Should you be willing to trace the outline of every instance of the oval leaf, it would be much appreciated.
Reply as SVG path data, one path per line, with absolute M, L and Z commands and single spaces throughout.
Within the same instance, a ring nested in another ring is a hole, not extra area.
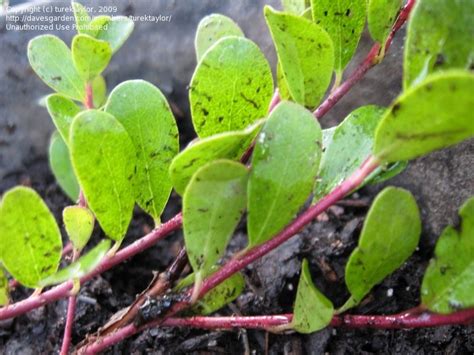
M 264 242 L 277 233 L 293 218 L 309 196 L 316 177 L 321 155 L 321 146 L 322 136 L 320 126 L 311 113 L 303 107 L 297 104 L 289 102 L 282 102 L 273 110 L 259 135 L 254 149 L 248 189 L 248 222 L 249 244 L 253 246 Z
M 74 13 L 76 28 L 77 32 L 80 33 L 90 34 L 89 31 L 89 25 L 91 21 L 91 19 L 88 13 L 86 8 L 84 6 L 77 2 L 73 1 L 71 4 Z
M 402 5 L 402 0 L 368 0 L 368 27 L 371 35 L 374 40 L 383 45 L 384 45 L 393 25 L 397 18 L 397 15 Z
M 136 162 L 136 155 L 134 146 L 129 136 L 121 124 L 111 115 L 102 111 L 88 110 L 76 116 L 71 127 L 70 143 L 73 166 L 89 206 L 94 213 L 101 227 L 108 236 L 117 241 L 122 240 L 128 228 L 132 215 L 135 200 L 133 188 L 131 182 L 134 178 Z
M 318 104 L 329 86 L 334 68 L 334 49 L 329 35 L 319 26 L 307 19 L 290 14 L 278 12 L 267 5 L 264 10 L 265 17 L 273 39 L 277 52 L 279 63 L 288 89 L 293 100 L 307 107 L 312 108 Z
M 301 274 L 298 286 L 296 299 L 294 307 L 294 313 L 291 325 L 297 332 L 307 334 L 317 331 L 326 327 L 331 321 L 334 314 L 334 308 L 332 302 L 323 295 L 313 284 L 309 267 L 308 262 L 305 258 L 302 264 Z
M 421 293 L 422 304 L 426 306 L 431 311 L 439 313 L 451 313 L 461 309 L 474 307 L 474 197 L 471 197 L 460 209 L 460 215 L 462 219 L 461 229 L 458 231 L 451 227 L 447 227 L 440 237 L 436 245 L 435 252 L 435 258 L 431 260 L 422 282 Z
M 421 82 L 428 74 L 438 71 L 443 71 L 451 68 L 470 69 L 474 60 L 474 43 L 473 39 L 474 27 L 474 22 L 472 18 L 474 11 L 474 2 L 470 0 L 417 0 L 408 24 L 404 58 L 404 89 Z
M 85 87 L 82 80 L 73 63 L 71 52 L 64 42 L 56 36 L 50 35 L 42 35 L 36 37 L 29 42 L 28 47 L 28 58 L 31 66 L 38 76 L 49 86 L 54 90 L 71 98 L 77 100 L 82 101 L 85 96 Z
M 412 88 L 397 98 L 392 106 L 387 112 L 377 128 L 374 147 L 374 155 L 384 162 L 392 162 L 404 160 L 409 160 L 428 153 L 434 150 L 443 148 L 460 142 L 474 135 L 474 126 L 472 118 L 472 113 L 474 109 L 474 75 L 463 71 L 452 71 L 433 75 L 419 85 Z
M 89 209 L 84 207 L 78 206 L 67 206 L 63 211 L 63 220 L 67 234 L 75 249 L 81 251 L 89 240 L 92 234 L 95 220 L 93 215 Z
M 2 247 L 2 262 L 10 274 L 24 286 L 35 288 L 39 286 L 39 281 L 56 272 L 60 262 L 62 247 L 61 234 L 54 218 L 50 211 L 39 195 L 32 189 L 25 187 L 15 187 L 4 194 L 0 210 L 0 243 Z
M 316 201 L 325 195 L 342 182 L 361 166 L 361 165 L 371 154 L 373 147 L 374 132 L 383 114 L 385 109 L 375 106 L 365 106 L 357 109 L 347 116 L 342 123 L 333 130 L 327 140 L 330 141 L 328 145 L 323 145 L 325 149 L 322 158 L 317 180 L 315 186 L 315 193 L 314 200 Z
M 198 65 L 191 81 L 189 94 L 193 123 L 196 131 L 200 138 L 223 132 L 243 129 L 256 120 L 265 116 L 273 93 L 273 79 L 269 64 L 260 50 L 252 41 L 239 37 L 225 37 L 217 42 L 213 47 L 208 50 Z
M 72 122 L 74 117 L 80 112 L 80 108 L 70 99 L 58 94 L 54 94 L 47 97 L 46 102 L 46 106 L 49 113 L 57 129 L 66 143 L 69 142 L 69 134 L 70 126 Z
M 217 159 L 225 159 L 238 161 L 250 146 L 255 137 L 263 124 L 262 120 L 242 131 L 227 132 L 204 138 L 191 145 L 173 159 L 169 170 L 170 176 L 176 191 L 182 195 L 192 176 L 202 166 Z
M 100 40 L 106 41 L 110 44 L 113 54 L 121 47 L 131 34 L 134 28 L 134 22 L 127 17 L 121 16 L 115 16 L 112 18 L 98 17 L 94 19 L 91 23 L 91 27 L 97 30 L 96 38 Z M 106 22 L 105 20 L 109 20 Z
M 3 269 L 2 265 L 0 263 L 0 306 L 8 305 L 9 301 L 9 285 L 8 280 Z
M 199 62 L 207 50 L 220 39 L 227 36 L 234 36 L 245 37 L 239 26 L 229 17 L 219 14 L 211 14 L 211 15 L 204 17 L 200 22 L 196 31 L 195 46 L 197 61 Z
M 347 286 L 351 294 L 351 299 L 346 303 L 355 306 L 368 294 L 373 287 L 402 265 L 415 250 L 418 244 L 421 231 L 420 213 L 415 200 L 411 193 L 401 188 L 387 187 L 376 197 L 368 213 L 359 239 L 358 246 L 352 253 L 346 266 L 345 277 Z
M 111 240 L 103 240 L 96 246 L 86 254 L 66 267 L 58 271 L 54 274 L 40 281 L 40 286 L 43 287 L 59 284 L 69 280 L 78 279 L 86 275 L 97 267 L 109 250 L 111 244 Z
M 98 40 L 88 35 L 80 34 L 75 36 L 72 42 L 72 53 L 73 61 L 77 71 L 85 81 L 89 81 L 101 73 L 107 66 L 112 56 L 112 49 L 108 42 L 102 40 Z
M 57 131 L 52 134 L 49 149 L 49 163 L 54 176 L 58 184 L 61 188 L 72 201 L 78 200 L 80 187 L 74 172 L 71 161 L 68 147 L 60 135 Z
M 105 107 L 105 111 L 110 113 L 122 124 L 132 140 L 137 154 L 137 169 L 134 180 L 135 186 L 136 200 L 139 205 L 157 221 L 159 221 L 160 216 L 168 200 L 172 187 L 168 171 L 171 161 L 179 150 L 178 129 L 169 105 L 160 90 L 151 84 L 141 80 L 135 80 L 122 83 L 113 90 Z
M 186 189 L 183 198 L 183 227 L 185 244 L 189 260 L 196 276 L 196 283 L 198 286 L 205 272 L 211 268 L 223 255 L 230 239 L 245 209 L 246 203 L 246 188 L 248 176 L 248 170 L 241 164 L 231 161 L 219 160 L 208 164 L 198 170 L 194 175 Z
M 335 62 L 334 63 L 336 73 L 339 79 L 344 69 L 354 55 L 356 49 L 365 25 L 366 11 L 366 1 L 342 0 L 335 1 L 333 0 L 311 0 L 313 17 L 313 21 L 327 31 L 332 40 L 334 47 Z

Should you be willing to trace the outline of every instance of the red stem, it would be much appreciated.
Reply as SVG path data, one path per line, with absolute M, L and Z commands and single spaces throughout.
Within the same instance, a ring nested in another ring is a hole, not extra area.
M 89 83 L 87 83 L 85 87 L 85 90 L 86 96 L 84 100 L 84 104 L 87 109 L 92 109 L 94 108 L 93 99 L 93 94 L 92 85 Z
M 65 326 L 63 340 L 60 355 L 68 355 L 69 349 L 71 342 L 71 335 L 74 322 L 76 307 L 76 299 L 77 301 L 76 295 L 69 296 L 68 304 L 66 320 L 66 324 Z

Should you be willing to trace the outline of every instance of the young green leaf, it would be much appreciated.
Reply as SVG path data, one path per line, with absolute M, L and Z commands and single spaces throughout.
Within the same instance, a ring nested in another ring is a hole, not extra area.
M 80 188 L 71 163 L 69 149 L 59 133 L 56 131 L 51 135 L 49 150 L 49 162 L 51 170 L 58 184 L 61 188 L 72 201 L 76 201 L 79 196 L 79 192 Z
M 264 242 L 277 233 L 293 218 L 310 194 L 318 170 L 321 154 L 321 146 L 322 136 L 320 126 L 310 111 L 295 103 L 283 101 L 273 110 L 259 135 L 254 149 L 248 189 L 248 222 L 249 246 L 254 246 Z
M 474 109 L 474 75 L 467 72 L 455 70 L 432 75 L 420 84 L 411 88 L 398 97 L 382 119 L 376 131 L 374 147 L 374 154 L 383 162 L 392 162 L 404 160 L 409 160 L 428 153 L 460 142 L 474 135 L 474 126 L 472 118 L 472 113 Z
M 199 62 L 207 50 L 220 39 L 227 36 L 234 36 L 245 37 L 239 26 L 229 17 L 219 14 L 211 14 L 211 15 L 204 17 L 200 22 L 196 31 L 195 46 L 197 61 Z
M 100 225 L 106 234 L 112 239 L 118 241 L 122 240 L 128 228 L 132 215 L 135 199 L 135 194 L 131 182 L 135 178 L 136 154 L 134 146 L 128 134 L 121 124 L 109 113 L 94 110 L 90 110 L 81 113 L 75 117 L 71 127 L 70 140 L 70 147 L 73 166 L 89 206 L 94 213 Z
M 368 22 L 368 27 L 372 38 L 383 46 L 387 38 L 396 19 L 402 5 L 402 0 L 368 0 L 368 14 L 367 18 Z
M 182 195 L 192 176 L 199 168 L 212 161 L 219 159 L 225 159 L 238 161 L 249 147 L 263 124 L 263 120 L 261 120 L 242 131 L 235 131 L 222 133 L 199 140 L 188 147 L 173 159 L 169 169 L 170 176 L 176 191 Z
M 366 9 L 366 1 L 340 0 L 311 0 L 313 16 L 313 21 L 324 28 L 330 36 L 334 46 L 335 64 L 334 64 L 337 77 L 340 78 L 344 69 L 353 56 L 365 25 Z
M 0 306 L 8 305 L 9 301 L 9 287 L 8 280 L 3 269 L 2 265 L 0 263 Z
M 365 106 L 357 109 L 347 116 L 342 123 L 331 132 L 330 143 L 322 146 L 326 149 L 323 154 L 317 180 L 315 185 L 314 200 L 317 201 L 352 174 L 371 154 L 373 147 L 374 132 L 383 114 L 385 109 L 377 106 Z
M 28 58 L 31 66 L 38 76 L 49 86 L 56 91 L 75 100 L 82 101 L 85 96 L 85 88 L 82 80 L 74 65 L 72 58 L 71 51 L 63 41 L 57 37 L 52 35 L 42 35 L 36 37 L 29 42 L 28 47 Z
M 474 307 L 474 197 L 471 197 L 460 209 L 460 215 L 462 219 L 461 229 L 458 231 L 451 227 L 447 227 L 443 232 L 436 245 L 435 252 L 435 258 L 432 259 L 424 276 L 421 289 L 421 298 L 422 304 L 432 311 L 438 313 L 451 313 L 461 309 Z
M 330 323 L 334 313 L 334 308 L 332 302 L 321 293 L 313 284 L 308 262 L 305 258 L 302 264 L 301 274 L 298 286 L 296 299 L 294 307 L 294 315 L 291 325 L 297 332 L 307 334 L 317 331 L 326 327 Z
M 233 36 L 222 38 L 206 52 L 197 67 L 191 81 L 189 94 L 193 124 L 198 135 L 202 138 L 218 133 L 235 130 L 241 130 L 258 119 L 265 116 L 273 93 L 273 79 L 269 64 L 260 50 L 253 42 L 245 38 Z
M 276 69 L 277 83 L 279 91 L 279 95 L 281 100 L 289 100 L 291 99 L 291 95 L 280 63 L 278 61 Z
M 416 249 L 421 231 L 420 213 L 415 200 L 410 192 L 401 188 L 387 187 L 376 197 L 367 215 L 360 237 L 358 246 L 352 253 L 346 266 L 345 277 L 346 283 L 352 297 L 346 304 L 350 307 L 342 307 L 347 309 L 358 304 L 370 291 L 373 287 L 402 265 L 405 261 Z
M 183 198 L 183 227 L 185 244 L 189 260 L 195 274 L 196 284 L 199 285 L 204 273 L 211 268 L 223 255 L 230 239 L 245 209 L 246 203 L 246 188 L 248 176 L 248 170 L 242 164 L 225 160 L 218 160 L 202 167 L 194 174 L 185 191 Z
M 318 104 L 329 86 L 334 68 L 334 51 L 331 39 L 327 33 L 321 27 L 306 19 L 292 14 L 277 12 L 267 5 L 264 10 L 265 17 L 273 39 L 277 52 L 279 63 L 289 91 L 293 100 L 307 107 L 312 108 Z
M 93 100 L 94 107 L 99 108 L 104 104 L 107 98 L 107 87 L 106 82 L 103 76 L 99 75 L 92 80 L 92 84 Z
M 110 248 L 111 242 L 110 240 L 102 240 L 101 242 L 86 254 L 81 257 L 77 260 L 66 267 L 47 277 L 40 281 L 40 286 L 43 287 L 59 284 L 69 280 L 79 279 L 93 270 L 98 266 Z
M 69 142 L 69 134 L 70 126 L 74 117 L 79 113 L 81 109 L 71 100 L 63 95 L 57 94 L 52 94 L 47 97 L 46 102 L 46 106 L 49 113 L 52 119 L 54 124 L 65 142 Z
M 23 285 L 32 288 L 38 287 L 40 280 L 56 272 L 60 262 L 62 247 L 61 234 L 54 218 L 50 211 L 39 195 L 32 189 L 25 187 L 15 187 L 4 194 L 0 210 L 0 243 L 2 247 L 2 262 L 10 274 Z
M 113 18 L 109 18 L 107 22 L 104 22 L 106 18 L 102 17 L 98 17 L 91 22 L 91 27 L 96 29 L 97 33 L 95 36 L 97 39 L 106 41 L 110 44 L 113 53 L 117 52 L 117 51 L 124 43 L 128 38 L 132 32 L 134 28 L 134 22 L 127 17 L 121 16 L 114 16 Z
M 172 184 L 168 172 L 171 161 L 179 150 L 178 129 L 174 118 L 166 99 L 158 88 L 147 82 L 140 80 L 134 80 L 125 82 L 117 86 L 111 93 L 105 108 L 105 111 L 111 114 L 122 124 L 132 140 L 137 154 L 137 170 L 134 178 L 136 199 L 138 205 L 158 221 L 167 202 L 172 189 Z
M 101 73 L 107 66 L 112 56 L 112 49 L 108 42 L 96 39 L 88 35 L 82 34 L 77 34 L 74 38 L 71 44 L 73 61 L 77 71 L 84 81 L 88 82 L 89 81 Z
M 91 20 L 86 8 L 81 4 L 77 2 L 73 1 L 71 3 L 74 14 L 76 27 L 77 32 L 80 33 L 90 34 L 89 31 L 89 27 Z
M 86 33 L 85 31 L 84 33 L 89 35 L 95 38 L 97 38 L 100 32 L 102 31 L 106 31 L 109 23 L 109 22 L 113 19 L 109 16 L 101 15 L 103 16 L 98 16 L 93 18 L 90 22 L 88 26 Z
M 307 9 L 311 7 L 310 0 L 282 0 L 282 5 L 285 12 L 288 12 L 299 16 L 303 14 Z
M 89 240 L 92 234 L 95 220 L 93 215 L 91 211 L 87 208 L 80 206 L 67 206 L 63 211 L 63 220 L 67 234 L 75 249 L 79 251 L 83 249 Z
M 407 36 L 405 44 L 404 63 L 404 88 L 420 83 L 428 74 L 453 68 L 466 69 L 472 68 L 474 60 L 474 43 L 473 39 L 474 25 L 472 18 L 474 11 L 474 2 L 470 0 L 417 0 L 411 15 L 407 30 Z

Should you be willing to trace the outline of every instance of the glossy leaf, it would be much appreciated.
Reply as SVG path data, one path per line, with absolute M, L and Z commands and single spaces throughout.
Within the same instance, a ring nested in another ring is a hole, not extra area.
M 68 147 L 58 132 L 56 130 L 51 137 L 49 149 L 49 162 L 51 170 L 58 184 L 61 188 L 72 201 L 78 200 L 80 187 L 74 172 L 72 165 Z
M 65 227 L 67 233 L 70 241 L 72 242 L 74 249 L 79 250 L 79 251 L 83 249 L 89 240 L 92 234 L 95 220 L 93 215 L 91 211 L 87 208 L 80 206 L 70 206 L 66 207 L 63 211 L 63 220 Z
M 54 218 L 50 211 L 39 195 L 32 189 L 25 187 L 15 187 L 4 194 L 0 210 L 0 243 L 2 247 L 2 263 L 11 275 L 24 286 L 35 288 L 39 285 L 40 280 L 56 272 L 60 262 L 62 247 L 61 234 Z
M 437 242 L 435 250 L 435 258 L 432 259 L 424 276 L 421 289 L 421 298 L 422 304 L 432 311 L 438 313 L 451 313 L 461 309 L 474 307 L 474 197 L 471 197 L 460 209 L 460 215 L 462 219 L 461 227 L 459 231 L 450 226 L 445 229 Z
M 472 18 L 474 11 L 474 2 L 470 0 L 417 0 L 408 24 L 404 58 L 404 88 L 420 83 L 428 74 L 454 68 L 467 69 L 472 68 L 474 61 L 474 43 L 473 39 L 474 25 Z
M 82 80 L 73 63 L 71 52 L 64 42 L 56 36 L 50 35 L 42 35 L 36 37 L 29 42 L 28 47 L 28 58 L 31 66 L 38 76 L 49 86 L 57 92 L 76 100 L 82 101 L 85 96 L 85 88 Z
M 257 134 L 263 123 L 263 119 L 244 130 L 240 131 L 235 131 L 222 133 L 199 140 L 188 147 L 173 159 L 169 170 L 170 176 L 176 191 L 182 195 L 193 174 L 201 167 L 210 162 L 219 159 L 225 159 L 238 161 L 250 146 Z
M 265 17 L 273 39 L 277 52 L 279 63 L 287 86 L 293 100 L 311 109 L 319 103 L 329 86 L 334 68 L 334 49 L 329 35 L 319 26 L 307 19 L 290 14 L 278 12 L 267 5 L 264 10 Z
M 382 162 L 392 162 L 404 160 L 409 160 L 428 153 L 460 142 L 474 135 L 474 126 L 472 118 L 472 113 L 474 109 L 474 75 L 470 73 L 461 71 L 452 71 L 433 75 L 418 85 L 413 87 L 398 97 L 382 119 L 376 131 L 374 147 L 374 153 Z
M 191 81 L 189 94 L 193 123 L 195 129 L 200 138 L 223 132 L 243 129 L 258 119 L 265 116 L 273 93 L 273 80 L 269 64 L 260 50 L 252 41 L 241 37 L 224 37 L 208 50 L 197 66 Z
M 107 98 L 107 87 L 106 82 L 103 76 L 99 75 L 93 79 L 92 83 L 93 101 L 94 107 L 99 108 L 104 104 Z
M 66 281 L 78 279 L 86 275 L 97 267 L 110 249 L 111 241 L 109 240 L 102 240 L 100 243 L 87 253 L 74 262 L 46 278 L 40 281 L 40 286 L 43 287 L 60 284 Z
M 273 110 L 259 135 L 254 149 L 248 189 L 248 222 L 249 244 L 253 246 L 264 242 L 280 231 L 284 226 L 290 222 L 309 196 L 317 174 L 321 153 L 321 146 L 322 136 L 320 127 L 311 112 L 296 103 L 288 102 L 282 102 Z
M 86 82 L 92 79 L 101 73 L 107 66 L 112 56 L 112 49 L 108 42 L 96 39 L 88 35 L 80 34 L 75 36 L 72 42 L 72 53 L 73 61 L 77 71 Z
M 8 280 L 4 272 L 1 263 L 0 266 L 0 306 L 4 306 L 8 304 L 9 302 L 9 287 Z
M 338 77 L 340 77 L 344 69 L 354 55 L 356 49 L 365 25 L 366 11 L 366 1 L 340 0 L 336 1 L 332 0 L 311 0 L 314 22 L 319 25 L 327 31 L 333 41 L 335 58 L 335 70 Z
M 172 187 L 168 171 L 171 161 L 179 150 L 178 129 L 174 118 L 166 99 L 158 88 L 147 82 L 140 80 L 134 80 L 122 83 L 113 90 L 105 107 L 105 111 L 113 115 L 123 126 L 129 135 L 135 147 L 137 154 L 137 168 L 134 181 L 136 198 L 138 204 L 158 222 L 160 216 L 168 200 Z
M 368 18 L 367 16 L 369 32 L 374 40 L 383 45 L 384 45 L 387 38 L 390 33 L 391 29 L 397 18 L 397 15 L 402 5 L 402 0 L 369 0 L 368 3 Z
M 73 1 L 71 4 L 74 13 L 76 28 L 77 32 L 80 33 L 90 34 L 89 31 L 89 27 L 91 20 L 86 8 L 81 4 L 77 2 Z
M 69 132 L 72 121 L 75 116 L 79 113 L 81 109 L 71 100 L 63 95 L 58 94 L 54 94 L 47 97 L 46 102 L 46 106 L 49 113 L 57 129 L 66 143 L 69 142 Z
M 227 36 L 234 36 L 245 37 L 239 26 L 229 17 L 219 14 L 211 14 L 211 15 L 204 17 L 200 22 L 197 29 L 195 39 L 195 46 L 197 61 L 199 62 L 207 50 L 220 39 Z
M 371 154 L 373 147 L 374 132 L 383 114 L 385 109 L 375 106 L 365 106 L 357 109 L 347 116 L 341 124 L 331 132 L 330 142 L 327 146 L 323 144 L 325 148 L 322 158 L 317 180 L 315 186 L 315 202 L 324 196 L 358 169 L 361 165 Z
M 111 115 L 102 111 L 88 110 L 76 116 L 71 127 L 70 146 L 73 166 L 89 206 L 94 213 L 100 225 L 106 234 L 113 240 L 120 241 L 124 237 L 131 219 L 135 200 L 135 194 L 131 182 L 135 178 L 136 156 L 134 145 L 123 126 Z
M 223 255 L 230 239 L 245 209 L 246 203 L 246 188 L 248 176 L 248 169 L 240 163 L 224 160 L 219 160 L 205 165 L 196 172 L 186 188 L 183 199 L 183 224 L 184 238 L 189 261 L 195 273 L 197 285 L 202 280 L 203 276 Z
M 317 289 L 313 283 L 307 259 L 303 259 L 301 274 L 299 281 L 294 309 L 294 315 L 291 325 L 297 332 L 307 334 L 323 329 L 330 323 L 334 313 L 334 308 L 332 302 L 327 298 Z
M 95 26 L 98 31 L 95 37 L 100 40 L 106 41 L 110 44 L 113 54 L 121 47 L 131 34 L 134 28 L 134 22 L 127 17 L 121 16 L 114 16 L 107 21 L 109 22 L 104 22 L 104 18 L 97 19 L 97 18 L 92 21 L 91 25 L 95 25 Z M 100 23 L 96 22 L 99 21 Z
M 351 294 L 351 298 L 347 304 L 356 305 L 369 293 L 371 289 L 403 264 L 406 260 L 415 250 L 418 244 L 421 231 L 420 213 L 415 200 L 410 192 L 401 188 L 387 187 L 376 197 L 368 213 L 359 239 L 358 246 L 352 253 L 346 266 L 345 277 L 347 286 Z
M 297 15 L 301 15 L 311 6 L 310 1 L 311 0 L 281 0 L 282 3 L 284 11 L 287 12 Z

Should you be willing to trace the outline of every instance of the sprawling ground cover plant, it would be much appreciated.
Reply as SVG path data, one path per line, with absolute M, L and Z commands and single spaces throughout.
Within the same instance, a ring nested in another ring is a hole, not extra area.
M 218 14 L 205 17 L 197 28 L 195 45 L 198 64 L 188 89 L 192 118 L 198 138 L 179 153 L 177 126 L 169 106 L 159 88 L 142 80 L 125 81 L 108 93 L 102 73 L 112 57 L 132 32 L 134 23 L 124 17 L 90 17 L 80 4 L 73 3 L 79 33 L 73 39 L 70 48 L 56 36 L 42 35 L 30 41 L 27 54 L 34 72 L 56 92 L 44 100 L 57 130 L 52 136 L 49 153 L 52 170 L 65 193 L 77 204 L 64 208 L 63 221 L 70 243 L 63 248 L 58 224 L 39 195 L 29 187 L 16 187 L 3 194 L 0 207 L 0 319 L 11 318 L 58 299 L 70 297 L 62 353 L 68 354 L 76 300 L 81 284 L 148 247 L 183 226 L 185 247 L 166 271 L 156 276 L 133 304 L 76 347 L 79 353 L 94 353 L 151 326 L 183 326 L 209 328 L 244 327 L 310 333 L 331 325 L 390 328 L 462 324 L 474 321 L 474 197 L 460 206 L 461 228 L 447 227 L 441 236 L 422 283 L 420 307 L 393 316 L 362 316 L 342 314 L 362 302 L 372 288 L 404 263 L 417 246 L 421 232 L 421 220 L 416 201 L 409 191 L 389 186 L 376 197 L 368 213 L 357 245 L 347 262 L 345 278 L 351 297 L 339 309 L 314 286 L 307 262 L 303 261 L 293 314 L 229 317 L 207 316 L 237 298 L 246 285 L 239 271 L 285 242 L 334 203 L 366 184 L 383 182 L 402 171 L 411 160 L 474 136 L 474 76 L 471 71 L 474 52 L 472 39 L 474 7 L 472 1 L 392 0 L 347 1 L 295 0 L 283 2 L 283 13 L 267 6 L 263 12 L 278 55 L 276 90 L 270 66 L 261 51 L 230 18 Z M 408 18 L 403 90 L 389 107 L 365 106 L 357 108 L 336 127 L 322 130 L 318 121 L 371 67 L 382 61 L 395 33 Z M 156 229 L 131 245 L 121 249 L 136 204 L 155 220 Z M 375 43 L 362 65 L 341 84 L 344 69 L 353 56 L 366 22 Z M 221 261 L 236 226 L 246 213 L 248 246 L 225 263 Z M 162 224 L 160 217 L 173 189 L 183 198 L 183 212 Z M 19 284 L 36 290 L 30 298 L 10 304 L 9 287 Z M 96 221 L 108 237 L 81 256 L 81 251 L 87 246 Z M 73 253 L 71 265 L 59 269 L 62 254 Z M 181 275 L 188 261 L 193 273 Z M 302 211 L 310 195 L 313 203 Z

